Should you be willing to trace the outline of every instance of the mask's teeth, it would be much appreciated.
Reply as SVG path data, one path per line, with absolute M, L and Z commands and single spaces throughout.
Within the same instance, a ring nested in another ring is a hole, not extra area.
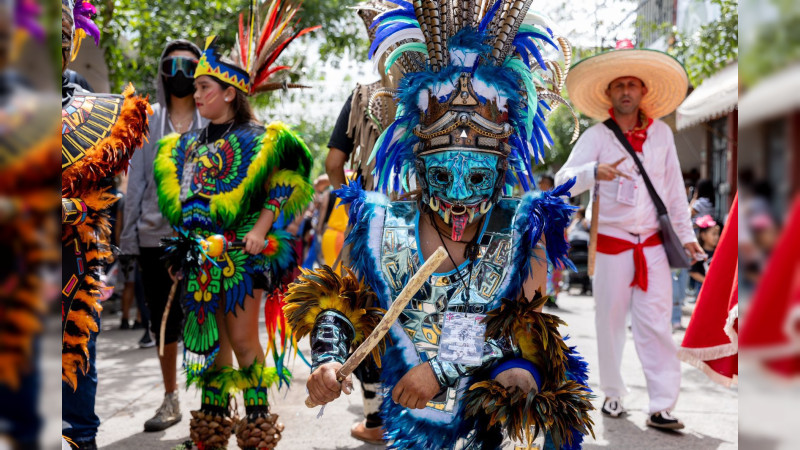
M 481 214 L 486 214 L 489 210 L 491 207 L 491 202 L 489 201 L 484 201 L 486 202 L 482 202 L 480 206 L 480 210 Z
M 429 203 L 430 208 L 435 212 L 438 212 L 439 210 L 439 200 L 433 197 L 431 197 Z
M 450 220 L 451 212 L 449 208 L 445 210 L 444 217 L 443 219 L 445 223 L 450 223 Z
M 469 215 L 469 223 L 471 223 L 473 222 L 475 217 L 475 213 L 476 209 L 474 208 L 470 208 L 468 209 Z

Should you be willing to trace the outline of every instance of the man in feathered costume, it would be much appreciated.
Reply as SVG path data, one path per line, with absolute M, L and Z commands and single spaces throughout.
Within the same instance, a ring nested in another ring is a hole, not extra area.
M 214 37 L 208 38 L 195 72 L 195 98 L 200 114 L 211 121 L 205 128 L 167 136 L 159 141 L 154 174 L 162 214 L 180 234 L 170 241 L 165 253 L 173 272 L 182 272 L 185 279 L 184 365 L 188 384 L 196 384 L 203 390 L 200 410 L 191 411 L 190 436 L 200 449 L 226 448 L 234 426 L 229 409 L 231 396 L 241 390 L 247 416 L 235 426 L 240 448 L 274 448 L 280 439 L 283 426 L 269 410 L 268 388 L 288 384 L 292 376 L 283 364 L 287 349 L 286 329 L 276 337 L 277 325 L 283 316 L 275 298 L 267 301 L 268 352 L 273 356 L 275 367 L 265 365 L 265 353 L 258 337 L 258 319 L 263 293 L 273 293 L 296 260 L 288 232 L 273 227 L 280 215 L 289 223 L 295 214 L 301 214 L 312 199 L 313 189 L 308 178 L 313 160 L 304 142 L 281 121 L 264 126 L 254 120 L 248 97 L 261 92 L 302 86 L 287 83 L 284 71 L 290 67 L 274 64 L 281 53 L 293 39 L 319 27 L 295 30 L 297 3 L 278 0 L 263 4 L 263 26 L 256 22 L 260 18 L 258 2 L 252 1 L 249 17 L 240 15 L 238 41 L 231 61 L 223 57 Z M 192 248 L 192 236 L 208 241 L 218 234 L 225 240 L 218 252 L 183 251 Z M 238 360 L 239 370 L 232 368 L 232 351 Z
M 112 256 L 109 241 L 110 230 L 107 210 L 117 199 L 107 192 L 113 176 L 126 169 L 132 152 L 141 145 L 146 136 L 148 128 L 147 116 L 151 111 L 147 100 L 133 95 L 133 87 L 129 85 L 122 95 L 88 93 L 62 76 L 62 358 L 62 378 L 65 390 L 63 419 L 70 427 L 63 432 L 82 448 L 92 448 L 99 420 L 94 413 L 94 398 L 97 380 L 93 365 L 95 337 L 99 331 L 100 295 L 105 287 L 99 279 L 104 265 Z M 62 0 L 62 72 L 76 55 L 82 39 L 88 35 L 98 42 L 99 31 L 92 21 L 96 9 L 87 1 Z
M 407 449 L 500 448 L 504 432 L 514 440 L 529 440 L 539 432 L 547 432 L 557 448 L 578 448 L 592 425 L 585 362 L 558 332 L 559 318 L 541 312 L 548 261 L 558 268 L 570 266 L 564 234 L 572 209 L 560 197 L 567 195 L 571 182 L 541 194 L 526 193 L 532 184 L 532 163 L 540 159 L 549 136 L 544 124 L 544 112 L 558 101 L 564 75 L 558 65 L 542 58 L 541 46 L 550 45 L 563 51 L 569 67 L 569 48 L 566 40 L 554 38 L 544 18 L 528 12 L 531 0 L 397 2 L 401 6 L 375 18 L 376 38 L 371 47 L 372 58 L 387 52 L 386 67 L 401 63 L 404 75 L 396 95 L 399 104 L 395 122 L 384 132 L 374 147 L 376 187 L 384 193 L 363 191 L 356 183 L 338 192 L 350 205 L 351 265 L 366 284 L 359 285 L 351 274 L 341 279 L 327 268 L 305 273 L 290 287 L 285 313 L 297 337 L 311 334 L 312 372 L 307 385 L 312 402 L 327 404 L 349 388 L 350 379 L 337 380 L 336 372 L 347 357 L 347 349 L 371 333 L 380 308 L 387 309 L 411 277 L 439 245 L 450 254 L 413 297 L 391 329 L 380 362 L 384 386 L 389 390 L 381 408 L 390 448 Z M 408 201 L 389 201 L 387 192 L 407 194 Z M 525 192 L 522 198 L 505 197 L 515 188 Z M 411 178 L 420 190 L 411 193 Z

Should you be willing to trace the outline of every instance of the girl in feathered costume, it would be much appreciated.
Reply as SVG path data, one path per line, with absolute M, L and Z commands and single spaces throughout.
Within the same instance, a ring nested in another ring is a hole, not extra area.
M 166 219 L 181 232 L 167 252 L 181 254 L 180 240 L 192 236 L 223 235 L 228 242 L 242 241 L 241 248 L 226 248 L 218 257 L 199 257 L 200 264 L 193 267 L 185 260 L 172 265 L 173 273 L 182 269 L 185 280 L 184 307 L 187 313 L 184 331 L 184 364 L 189 384 L 198 383 L 203 390 L 201 410 L 192 412 L 191 439 L 201 448 L 225 447 L 232 430 L 229 408 L 230 394 L 243 390 L 247 418 L 237 426 L 240 447 L 244 448 L 273 447 L 280 438 L 280 425 L 275 423 L 277 416 L 269 414 L 267 389 L 275 383 L 288 384 L 290 375 L 282 363 L 284 352 L 279 354 L 271 335 L 270 349 L 275 352 L 276 367 L 265 367 L 265 354 L 258 337 L 259 307 L 265 290 L 271 291 L 294 260 L 288 234 L 271 228 L 281 213 L 290 221 L 292 216 L 303 211 L 312 198 L 313 190 L 308 178 L 312 163 L 310 153 L 303 141 L 284 124 L 277 122 L 264 127 L 256 122 L 247 97 L 259 92 L 297 86 L 275 80 L 289 67 L 273 65 L 278 56 L 293 39 L 317 27 L 296 31 L 291 26 L 298 8 L 293 3 L 276 0 L 266 6 L 264 26 L 257 24 L 259 5 L 254 0 L 248 17 L 240 16 L 238 41 L 232 61 L 223 59 L 213 37 L 208 38 L 195 73 L 195 100 L 199 113 L 211 121 L 207 128 L 162 138 L 155 161 L 155 178 L 158 186 L 159 206 Z M 232 350 L 241 370 L 232 369 Z
M 362 191 L 356 183 L 337 192 L 350 205 L 352 266 L 374 292 L 377 305 L 358 306 L 356 299 L 366 297 L 342 289 L 335 303 L 328 294 L 314 295 L 314 287 L 335 274 L 325 270 L 305 274 L 290 288 L 285 311 L 296 336 L 312 335 L 312 373 L 307 384 L 312 402 L 324 405 L 348 390 L 349 380 L 338 381 L 335 374 L 345 359 L 352 340 L 369 332 L 360 318 L 371 313 L 368 306 L 387 308 L 426 258 L 442 245 L 450 255 L 415 295 L 392 328 L 381 361 L 383 383 L 389 390 L 381 408 L 390 449 L 499 449 L 504 433 L 518 441 L 545 431 L 557 448 L 580 448 L 583 436 L 591 432 L 591 407 L 585 362 L 558 332 L 559 318 L 541 312 L 548 260 L 557 268 L 570 267 L 564 233 L 573 208 L 564 202 L 571 182 L 541 194 L 526 193 L 532 184 L 532 164 L 541 158 L 548 136 L 543 114 L 558 101 L 565 74 L 559 66 L 541 55 L 546 44 L 562 50 L 568 68 L 570 53 L 567 40 L 554 38 L 544 19 L 528 11 L 531 0 L 461 1 L 398 1 L 400 8 L 380 14 L 372 25 L 378 30 L 371 49 L 373 59 L 388 51 L 386 67 L 401 63 L 404 75 L 396 95 L 399 105 L 395 122 L 384 132 L 374 147 L 376 185 L 383 193 Z M 389 201 L 387 193 L 409 194 L 407 201 Z M 516 188 L 526 192 L 521 199 L 503 196 Z M 415 177 L 418 192 L 408 192 L 410 177 Z M 527 13 L 533 24 L 522 24 Z

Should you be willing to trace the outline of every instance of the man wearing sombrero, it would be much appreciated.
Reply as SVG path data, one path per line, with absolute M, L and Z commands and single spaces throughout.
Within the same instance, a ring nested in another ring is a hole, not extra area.
M 664 53 L 652 50 L 634 49 L 630 41 L 622 41 L 614 50 L 582 60 L 568 73 L 567 84 L 569 97 L 578 110 L 601 122 L 586 130 L 576 144 L 568 160 L 556 177 L 557 185 L 575 177 L 577 181 L 571 191 L 573 196 L 594 188 L 593 202 L 596 202 L 597 244 L 593 290 L 595 296 L 600 386 L 606 395 L 601 412 L 613 418 L 626 414 L 620 398 L 628 392 L 621 375 L 622 352 L 626 338 L 626 316 L 630 310 L 634 342 L 645 374 L 650 401 L 648 425 L 659 428 L 680 429 L 684 424 L 669 413 L 676 403 L 680 388 L 680 366 L 671 332 L 671 297 L 672 286 L 670 264 L 676 258 L 685 258 L 680 245 L 694 258 L 703 255 L 692 230 L 683 180 L 672 133 L 668 125 L 657 119 L 672 112 L 684 100 L 688 85 L 686 72 L 679 62 Z M 640 161 L 664 207 L 660 213 L 633 156 Z M 679 256 L 665 250 L 664 228 L 671 228 Z M 659 223 L 664 208 L 668 217 Z

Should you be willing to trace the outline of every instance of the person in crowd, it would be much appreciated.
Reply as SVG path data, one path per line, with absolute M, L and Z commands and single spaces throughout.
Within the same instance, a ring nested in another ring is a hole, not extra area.
M 294 13 L 272 2 L 266 10 L 275 14 L 268 20 L 249 19 L 248 23 L 263 23 L 259 29 L 239 29 L 239 41 L 254 48 L 257 42 L 264 41 L 254 55 L 238 54 L 235 61 L 223 58 L 216 36 L 208 37 L 194 73 L 194 100 L 198 113 L 210 122 L 202 128 L 166 136 L 159 141 L 154 172 L 160 210 L 170 224 L 180 230 L 168 252 L 173 280 L 185 280 L 184 366 L 188 384 L 197 384 L 202 392 L 200 410 L 191 412 L 190 437 L 201 448 L 224 447 L 234 428 L 229 407 L 231 394 L 242 390 L 246 415 L 236 426 L 239 447 L 250 448 L 276 445 L 282 428 L 269 411 L 268 389 L 275 384 L 289 383 L 290 374 L 282 362 L 284 353 L 276 349 L 275 329 L 269 327 L 277 318 L 267 315 L 269 346 L 275 353 L 276 367 L 267 367 L 258 331 L 262 297 L 273 292 L 295 259 L 289 234 L 272 226 L 281 215 L 286 223 L 303 212 L 311 199 L 313 190 L 309 178 L 312 161 L 310 152 L 303 141 L 282 122 L 274 122 L 265 127 L 256 121 L 248 96 L 261 92 L 300 86 L 283 82 L 282 66 L 272 65 L 286 46 L 273 41 L 286 34 L 296 37 L 314 29 L 294 30 Z M 217 254 L 189 262 L 180 250 L 181 237 L 218 242 Z M 235 354 L 239 369 L 232 369 Z M 261 438 L 254 442 L 257 427 Z M 271 61 L 261 66 L 256 60 Z M 209 427 L 208 422 L 216 422 L 219 426 Z
M 705 215 L 695 219 L 695 224 L 698 229 L 698 241 L 708 257 L 703 260 L 699 260 L 694 263 L 689 270 L 689 276 L 698 284 L 697 291 L 699 293 L 706 276 L 707 271 L 713 257 L 714 252 L 719 241 L 721 230 L 717 222 L 709 215 Z
M 715 190 L 712 181 L 707 179 L 701 179 L 696 185 L 690 205 L 692 219 L 707 215 L 713 215 L 715 203 Z
M 151 347 L 158 345 L 161 340 L 160 329 L 172 282 L 163 259 L 164 250 L 161 246 L 161 239 L 172 235 L 173 231 L 169 223 L 159 210 L 157 188 L 154 176 L 154 162 L 157 150 L 156 143 L 162 138 L 172 133 L 184 133 L 205 127 L 209 121 L 200 115 L 194 100 L 194 75 L 201 52 L 197 46 L 187 40 L 177 39 L 166 44 L 159 61 L 155 102 L 152 106 L 150 141 L 132 158 L 125 206 L 124 223 L 120 245 L 121 253 L 129 257 L 139 267 L 146 305 L 151 313 L 148 334 L 154 336 Z M 179 301 L 171 303 L 164 335 L 163 354 L 158 355 L 164 387 L 164 398 L 154 415 L 144 423 L 144 430 L 150 432 L 161 431 L 179 422 L 182 418 L 178 394 L 177 369 L 178 344 L 183 318 L 183 311 Z M 127 323 L 123 315 L 123 326 Z
M 621 374 L 622 353 L 626 338 L 626 317 L 630 311 L 634 343 L 646 377 L 649 400 L 647 425 L 658 428 L 679 429 L 685 425 L 671 413 L 676 404 L 680 390 L 680 366 L 670 324 L 672 305 L 672 281 L 669 262 L 662 242 L 655 204 L 633 159 L 639 159 L 668 211 L 671 225 L 687 252 L 696 257 L 703 254 L 692 230 L 687 199 L 672 131 L 660 118 L 670 113 L 682 102 L 689 85 L 685 69 L 669 55 L 657 51 L 633 49 L 632 43 L 626 40 L 618 43 L 617 49 L 588 58 L 576 64 L 570 72 L 566 83 L 570 98 L 578 110 L 601 122 L 585 131 L 556 177 L 557 185 L 575 177 L 574 196 L 592 188 L 598 208 L 598 232 L 593 292 L 595 297 L 600 387 L 605 394 L 601 412 L 610 417 L 622 417 L 626 412 L 621 399 L 628 391 Z

